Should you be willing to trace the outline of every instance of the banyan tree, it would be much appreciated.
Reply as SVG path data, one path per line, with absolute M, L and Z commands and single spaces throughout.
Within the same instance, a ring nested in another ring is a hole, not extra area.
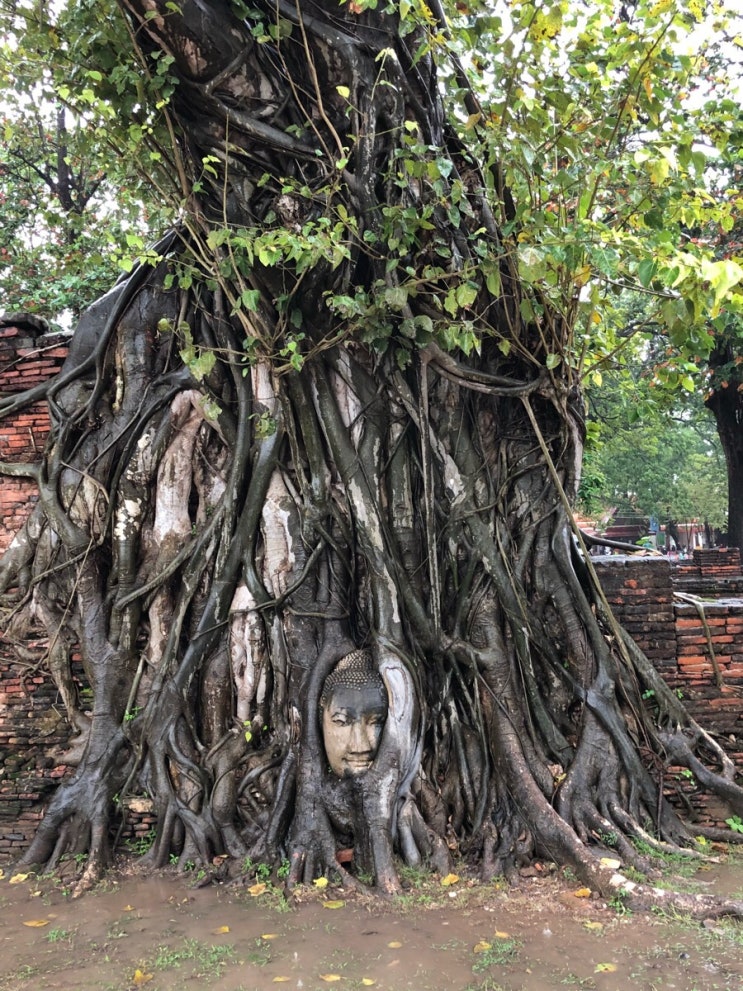
M 514 871 L 534 855 L 569 866 L 592 888 L 606 894 L 618 879 L 603 857 L 646 871 L 648 849 L 694 849 L 699 827 L 688 828 L 663 795 L 662 767 L 681 764 L 743 815 L 743 792 L 719 743 L 699 727 L 610 615 L 572 514 L 585 430 L 574 335 L 581 308 L 579 287 L 560 304 L 524 279 L 518 245 L 523 222 L 506 176 L 477 137 L 482 110 L 448 44 L 445 15 L 438 5 L 325 1 L 122 0 L 141 71 L 168 81 L 171 91 L 161 110 L 172 138 L 168 162 L 183 197 L 179 224 L 80 319 L 62 372 L 44 388 L 54 426 L 43 459 L 34 469 L 40 500 L 0 564 L 0 580 L 14 634 L 40 627 L 48 638 L 48 665 L 76 734 L 77 769 L 55 792 L 23 863 L 53 866 L 67 853 L 88 853 L 84 884 L 96 879 L 109 857 L 125 794 L 149 795 L 158 821 L 148 863 L 209 863 L 216 856 L 288 865 L 292 885 L 326 875 L 349 886 L 370 875 L 382 891 L 398 891 L 400 863 L 448 872 L 454 857 L 465 857 L 486 878 Z M 81 704 L 69 665 L 77 651 L 93 698 Z M 38 390 L 2 403 L 6 412 L 39 397 Z

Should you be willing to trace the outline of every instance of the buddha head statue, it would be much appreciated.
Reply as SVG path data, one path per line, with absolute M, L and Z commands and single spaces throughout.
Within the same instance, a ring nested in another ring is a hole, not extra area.
M 384 682 L 369 650 L 355 650 L 341 659 L 325 680 L 320 700 L 320 710 L 323 739 L 329 766 L 335 775 L 342 778 L 357 776 L 365 772 L 371 765 L 377 752 L 387 715 L 388 699 Z

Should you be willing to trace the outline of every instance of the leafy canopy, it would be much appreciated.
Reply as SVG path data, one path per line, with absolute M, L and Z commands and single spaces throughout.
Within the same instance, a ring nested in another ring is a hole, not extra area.
M 35 2 L 0 6 L 0 223 L 4 234 L 0 251 L 0 288 L 5 312 L 25 310 L 55 320 L 67 312 L 73 317 L 111 287 L 128 255 L 172 219 L 170 207 L 157 199 L 151 180 L 152 168 L 146 176 L 142 122 L 152 118 L 125 24 L 115 5 L 84 2 L 66 4 Z
M 439 61 L 452 121 L 475 159 L 484 164 L 504 235 L 513 234 L 521 278 L 534 292 L 525 296 L 523 317 L 540 320 L 547 304 L 558 319 L 543 323 L 548 367 L 567 362 L 581 374 L 598 376 L 621 344 L 611 311 L 627 286 L 644 292 L 653 306 L 653 320 L 677 346 L 699 354 L 713 345 L 709 321 L 740 311 L 743 268 L 736 252 L 722 257 L 706 239 L 691 237 L 691 230 L 733 229 L 740 199 L 713 196 L 708 173 L 727 144 L 739 110 L 730 67 L 741 45 L 722 3 L 698 0 L 682 5 L 664 0 L 627 5 L 611 2 L 445 2 L 446 23 L 422 0 L 403 0 L 398 7 L 403 32 L 424 24 L 427 34 L 416 57 L 432 53 Z M 117 5 L 109 1 L 57 4 L 23 1 L 3 9 L 2 79 L 4 114 L 2 219 L 11 235 L 0 276 L 6 288 L 16 283 L 18 304 L 50 313 L 99 292 L 113 240 L 119 257 L 143 249 L 150 230 L 181 214 L 189 195 L 208 181 L 215 166 L 205 159 L 199 174 L 191 174 L 181 161 L 167 110 L 173 91 L 168 55 L 145 63 Z M 424 214 L 390 207 L 380 234 L 391 268 L 399 267 L 395 284 L 342 293 L 325 301 L 347 333 L 359 333 L 382 349 L 389 344 L 389 313 L 402 315 L 402 336 L 411 348 L 435 337 L 447 349 L 476 350 L 484 334 L 502 334 L 501 347 L 507 352 L 512 342 L 473 307 L 481 284 L 498 290 L 498 267 L 482 250 L 476 267 L 457 270 L 455 259 L 444 258 L 424 272 L 405 270 L 406 251 L 431 220 Z M 227 249 L 240 290 L 232 299 L 233 308 L 251 310 L 257 303 L 244 274 L 253 258 L 277 266 L 290 262 L 299 273 L 321 256 L 342 261 L 355 234 L 355 219 L 331 207 L 326 218 L 296 232 L 283 229 L 213 229 L 201 254 L 178 278 L 186 286 L 221 248 Z M 417 181 L 423 169 L 454 227 L 466 205 L 457 181 L 447 182 L 452 166 L 436 149 L 423 148 L 412 125 L 397 160 L 399 182 Z M 405 301 L 443 276 L 448 290 L 437 302 L 441 319 L 422 316 L 405 325 Z M 60 151 L 71 180 L 72 196 L 66 208 L 49 178 Z M 282 360 L 290 367 L 301 366 L 301 336 L 284 334 Z M 256 26 L 256 41 L 269 44 L 292 26 L 278 17 L 276 23 Z M 53 126 L 65 108 L 66 141 Z M 295 316 L 288 300 L 284 318 L 289 331 Z M 339 177 L 348 149 L 338 149 Z M 355 2 L 359 12 L 378 1 Z

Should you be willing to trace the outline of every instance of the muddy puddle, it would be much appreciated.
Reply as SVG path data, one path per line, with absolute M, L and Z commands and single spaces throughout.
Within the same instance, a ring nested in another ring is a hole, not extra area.
M 374 988 L 380 991 L 556 991 L 567 987 L 603 991 L 741 991 L 743 987 L 743 923 L 700 923 L 659 916 L 622 914 L 622 907 L 574 896 L 575 885 L 553 874 L 524 879 L 518 889 L 476 885 L 460 880 L 443 889 L 438 881 L 413 884 L 409 894 L 391 904 L 367 906 L 331 888 L 312 892 L 307 901 L 290 907 L 276 888 L 189 887 L 182 877 L 116 877 L 79 900 L 72 900 L 62 882 L 28 877 L 11 885 L 9 870 L 0 881 L 0 991 L 127 991 L 138 988 L 154 991 L 263 991 L 282 987 L 315 991 Z M 692 880 L 704 890 L 743 894 L 743 863 L 716 867 Z

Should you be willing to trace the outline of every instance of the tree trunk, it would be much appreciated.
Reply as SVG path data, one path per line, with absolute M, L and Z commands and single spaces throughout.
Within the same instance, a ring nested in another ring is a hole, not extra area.
M 743 547 L 743 395 L 732 381 L 729 387 L 715 389 L 706 400 L 706 404 L 715 416 L 718 432 L 726 461 L 728 481 L 728 545 L 734 547 Z
M 1 565 L 2 587 L 12 588 L 33 550 L 33 574 L 14 622 L 43 622 L 52 640 L 78 641 L 95 698 L 90 720 L 68 703 L 85 745 L 76 776 L 58 790 L 24 862 L 42 864 L 84 844 L 91 851 L 86 884 L 105 863 L 112 795 L 144 790 L 156 803 L 157 837 L 148 861 L 165 865 L 171 856 L 208 863 L 216 853 L 288 864 L 291 884 L 329 874 L 352 886 L 370 875 L 383 891 L 398 891 L 400 862 L 446 871 L 455 848 L 489 875 L 512 871 L 533 853 L 571 865 L 585 882 L 605 894 L 625 881 L 600 859 L 611 845 L 630 866 L 645 867 L 631 840 L 693 848 L 694 838 L 662 796 L 657 771 L 671 751 L 676 764 L 708 759 L 707 782 L 742 813 L 743 795 L 720 748 L 698 728 L 609 614 L 588 560 L 571 528 L 570 504 L 577 487 L 584 431 L 579 383 L 566 358 L 574 315 L 556 312 L 519 282 L 511 203 L 495 168 L 484 174 L 445 118 L 434 61 L 436 24 L 333 3 L 257 3 L 245 21 L 226 3 L 169 5 L 131 0 L 125 4 L 147 57 L 168 52 L 178 81 L 170 110 L 179 138 L 177 171 L 189 188 L 184 228 L 159 248 L 160 264 L 141 267 L 83 316 L 63 372 L 48 390 L 56 427 L 40 477 L 40 515 Z M 67 653 L 54 668 L 61 683 Z

